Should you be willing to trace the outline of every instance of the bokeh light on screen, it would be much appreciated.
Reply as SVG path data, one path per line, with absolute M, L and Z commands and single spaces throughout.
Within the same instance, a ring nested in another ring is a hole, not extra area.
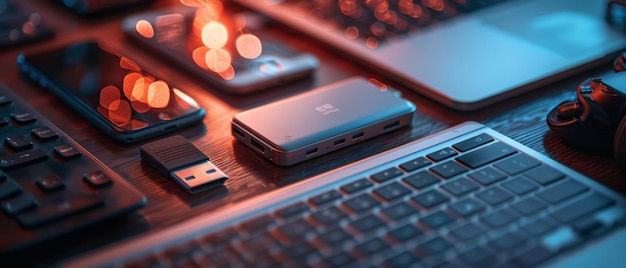
M 136 30 L 139 34 L 145 38 L 150 38 L 154 37 L 154 29 L 151 23 L 146 20 L 139 20 L 136 24 Z
M 223 24 L 216 22 L 209 22 L 202 27 L 201 35 L 201 39 L 204 45 L 212 49 L 221 48 L 225 46 L 228 40 L 228 32 L 226 28 Z
M 121 99 L 121 95 L 119 89 L 113 85 L 109 85 L 105 87 L 100 91 L 100 96 L 99 100 L 101 106 L 107 109 L 113 110 L 118 109 L 119 100 Z
M 161 80 L 153 82 L 149 85 L 147 95 L 147 102 L 150 107 L 155 108 L 165 108 L 169 104 L 170 96 L 170 91 L 169 87 L 167 83 Z
M 236 41 L 236 48 L 239 54 L 243 57 L 247 59 L 254 59 L 260 56 L 262 51 L 262 47 L 261 40 L 256 36 L 252 34 L 247 33 L 239 36 Z

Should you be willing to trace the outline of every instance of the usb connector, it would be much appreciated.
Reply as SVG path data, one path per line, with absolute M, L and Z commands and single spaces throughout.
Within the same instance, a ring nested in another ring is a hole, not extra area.
M 143 159 L 154 167 L 160 173 L 173 179 L 189 192 L 193 194 L 208 189 L 223 185 L 224 181 L 229 178 L 225 174 L 210 162 L 208 157 L 192 144 L 184 137 L 177 135 L 143 145 L 140 152 Z

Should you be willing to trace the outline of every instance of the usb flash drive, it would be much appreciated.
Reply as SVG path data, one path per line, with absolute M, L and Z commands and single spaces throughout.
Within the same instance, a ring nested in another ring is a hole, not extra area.
M 185 138 L 179 135 L 176 135 L 143 145 L 140 151 L 141 158 L 154 167 L 160 173 L 173 179 L 177 182 L 185 189 L 192 194 L 222 185 L 228 177 L 208 160 L 209 158 Z

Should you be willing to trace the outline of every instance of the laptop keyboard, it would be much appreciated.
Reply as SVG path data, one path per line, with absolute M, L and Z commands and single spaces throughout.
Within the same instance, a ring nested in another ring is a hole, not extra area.
M 204 228 L 212 224 L 210 220 L 179 228 L 179 232 L 170 233 L 172 239 L 152 240 L 142 246 L 128 246 L 134 259 L 114 264 L 123 267 L 258 267 L 349 266 L 434 267 L 442 265 L 480 267 L 528 267 L 543 263 L 566 251 L 576 248 L 611 233 L 626 223 L 623 198 L 609 192 L 563 166 L 541 160 L 528 154 L 531 150 L 493 134 L 498 132 L 488 131 L 455 138 L 422 151 L 414 152 L 363 172 L 349 175 L 328 185 L 319 182 L 320 178 L 311 179 L 308 184 L 317 184 L 302 194 L 295 189 L 289 189 L 290 197 L 278 195 L 263 199 L 271 204 L 248 209 L 237 217 L 214 216 L 215 220 L 222 221 L 222 227 L 194 230 L 192 226 Z M 116 244 L 117 255 L 127 251 Z
M 4 136 L 0 150 L 0 216 L 0 255 L 9 254 L 66 234 L 83 227 L 141 207 L 145 204 L 145 197 L 110 169 L 100 162 L 43 116 L 3 85 L 0 85 L 0 130 Z
M 507 0 L 425 0 L 421 1 L 401 0 L 318 0 L 313 1 L 305 0 L 285 0 L 280 2 L 285 5 L 292 5 L 296 14 L 333 26 L 344 31 L 346 36 L 351 39 L 364 39 L 368 45 L 373 45 L 388 39 L 425 29 L 445 20 L 452 18 L 461 14 L 473 12 Z

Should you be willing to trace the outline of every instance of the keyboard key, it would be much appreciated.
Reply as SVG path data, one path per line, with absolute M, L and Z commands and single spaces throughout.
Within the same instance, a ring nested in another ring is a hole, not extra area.
M 542 262 L 547 260 L 552 257 L 557 253 L 548 249 L 540 245 L 536 245 L 531 248 L 518 256 L 517 256 L 512 260 L 514 264 L 523 267 L 534 267 Z
M 36 183 L 38 187 L 47 192 L 51 192 L 59 190 L 65 188 L 65 184 L 64 183 L 58 175 L 55 174 L 42 177 L 37 178 Z
M 282 225 L 277 228 L 286 238 L 289 244 L 300 241 L 306 239 L 306 235 L 311 232 L 315 230 L 315 227 L 303 219 L 297 219 L 293 221 L 286 223 Z
M 433 255 L 440 253 L 452 247 L 453 245 L 444 238 L 442 237 L 436 237 L 434 238 L 429 240 L 419 245 L 418 248 L 428 254 Z
M 54 147 L 54 151 L 56 155 L 57 155 L 63 159 L 68 160 L 74 158 L 76 158 L 82 155 L 76 148 L 70 145 L 66 144 L 62 145 L 61 145 Z
M 412 174 L 402 179 L 402 181 L 403 181 L 408 184 L 415 188 L 420 189 L 424 188 L 428 186 L 432 185 L 441 181 L 439 178 L 428 171 L 424 170 L 414 174 Z
M 113 183 L 112 179 L 105 174 L 101 171 L 93 171 L 95 172 L 88 173 L 83 175 L 84 181 L 85 179 L 88 183 L 94 187 L 101 187 L 109 185 Z
M 427 225 L 428 227 L 432 229 L 436 229 L 454 221 L 454 219 L 446 213 L 442 211 L 439 211 L 424 217 L 420 220 L 423 224 Z
M 423 232 L 415 226 L 411 224 L 405 224 L 392 230 L 388 232 L 389 235 L 398 241 L 406 241 L 410 239 L 414 238 L 422 234 Z
M 348 265 L 356 261 L 356 259 L 347 253 L 345 252 L 341 252 L 328 258 L 323 261 L 331 267 L 338 267 Z
M 507 201 L 512 199 L 514 196 L 510 193 L 499 187 L 495 186 L 485 190 L 475 195 L 478 197 L 478 198 L 492 206 L 496 206 L 501 204 Z
M 560 222 L 567 223 L 599 210 L 613 204 L 615 202 L 597 193 L 594 193 L 587 195 L 583 198 L 579 199 L 572 203 L 553 212 L 551 215 Z
M 324 225 L 328 226 L 335 225 L 339 223 L 339 221 L 348 216 L 348 214 L 347 214 L 335 206 L 332 206 L 316 212 L 311 214 L 311 217 L 319 222 Z
M 40 149 L 32 149 L 34 150 L 24 151 L 14 155 L 0 156 L 0 168 L 7 170 L 17 168 L 29 164 L 37 162 L 44 160 L 48 158 L 48 156 L 45 152 Z
M 492 137 L 487 134 L 484 134 L 484 133 L 477 136 L 458 143 L 452 146 L 454 148 L 462 152 L 464 152 L 480 146 L 490 142 L 494 140 Z
M 497 163 L 493 165 L 503 171 L 511 175 L 515 175 L 530 169 L 537 166 L 542 165 L 539 161 L 524 154 L 521 154 L 508 158 Z
M 502 183 L 502 186 L 508 190 L 520 196 L 524 195 L 530 192 L 531 192 L 539 187 L 536 183 L 532 182 L 529 180 L 519 176 Z
M 470 241 L 469 240 L 477 237 L 485 233 L 486 233 L 487 229 L 473 222 L 470 222 L 456 228 L 451 231 L 452 234 L 459 239 L 466 241 Z
M 402 197 L 412 192 L 412 191 L 407 188 L 398 182 L 392 182 L 373 191 L 373 192 L 386 201 L 391 201 Z
M 388 243 L 381 239 L 377 237 L 356 246 L 357 249 L 365 256 L 370 256 L 375 254 L 380 253 L 391 246 Z
M 452 161 L 449 161 L 442 164 L 440 164 L 431 168 L 430 169 L 430 170 L 439 175 L 447 179 L 451 178 L 455 176 L 463 173 L 469 170 L 456 162 Z
M 294 204 L 292 204 L 277 210 L 276 213 L 279 216 L 283 218 L 289 218 L 305 212 L 309 211 L 309 206 L 307 205 L 303 202 L 298 202 Z
M 395 221 L 403 219 L 405 217 L 416 214 L 419 212 L 416 208 L 407 203 L 403 202 L 396 204 L 386 208 L 382 209 L 382 212 L 389 217 Z
M 487 146 L 468 153 L 458 157 L 457 160 L 462 163 L 474 169 L 516 153 L 517 151 L 513 148 L 503 143 L 497 142 L 498 143 L 491 144 Z
M 459 256 L 460 260 L 464 263 L 472 267 L 483 267 L 489 265 L 493 265 L 494 259 L 495 257 L 492 252 L 488 249 L 484 247 L 480 246 L 476 246 L 462 252 Z
M 374 183 L 373 183 L 367 179 L 363 178 L 353 182 L 343 185 L 340 189 L 348 194 L 351 194 L 370 187 L 374 185 Z
M 9 216 L 13 216 L 17 214 L 37 206 L 37 202 L 31 195 L 27 194 L 21 194 L 16 197 L 6 201 L 1 204 L 2 208 Z
M 12 149 L 15 151 L 21 151 L 32 148 L 33 147 L 33 143 L 26 137 L 22 135 L 18 135 L 16 136 L 6 137 L 5 140 L 5 144 L 6 144 Z
M 401 170 L 395 167 L 393 167 L 386 170 L 373 174 L 371 177 L 375 182 L 381 183 L 400 176 L 404 174 Z
M 348 241 L 352 239 L 352 235 L 348 234 L 347 232 L 340 228 L 335 228 L 318 236 L 319 240 L 320 240 L 326 244 L 326 245 L 331 246 Z
M 500 181 L 508 177 L 507 176 L 507 175 L 491 167 L 487 167 L 478 171 L 468 174 L 469 177 L 477 181 L 483 185 L 489 185 L 498 181 Z
M 288 259 L 297 260 L 314 253 L 318 250 L 307 241 L 302 241 L 300 242 L 285 248 L 281 250 L 281 254 L 285 255 Z
M 310 202 L 317 206 L 321 206 L 325 204 L 339 199 L 343 197 L 342 196 L 341 194 L 335 190 L 331 190 L 315 196 L 314 196 L 309 199 Z
M 6 180 L 0 182 L 0 199 L 4 199 L 17 194 L 21 192 L 21 187 L 14 181 L 10 179 L 4 179 Z
M 11 115 L 13 120 L 17 123 L 21 125 L 24 125 L 36 122 L 37 120 L 36 118 L 29 113 L 27 112 L 16 112 Z
M 58 138 L 59 136 L 52 130 L 48 127 L 40 127 L 38 128 L 34 128 L 31 133 L 36 138 L 40 141 L 44 142 L 53 140 Z
M 456 151 L 451 148 L 448 147 L 429 154 L 426 156 L 436 162 L 449 158 L 458 154 Z
M 406 171 L 411 172 L 424 167 L 428 166 L 432 164 L 429 160 L 424 157 L 419 157 L 417 158 L 412 160 L 401 164 L 400 167 Z
M 419 258 L 413 253 L 409 251 L 405 251 L 392 257 L 384 261 L 383 263 L 385 267 L 407 267 L 416 263 L 419 262 Z
M 561 179 L 565 176 L 564 174 L 551 167 L 544 165 L 535 168 L 524 173 L 525 176 L 542 185 L 547 185 L 557 181 Z
M 557 204 L 572 197 L 576 196 L 583 192 L 588 190 L 588 187 L 574 180 L 568 179 L 551 187 L 541 191 L 542 192 L 537 193 L 537 196 L 546 201 L 552 204 Z
M 91 195 L 87 196 L 77 197 L 59 201 L 55 203 L 45 205 L 34 211 L 16 215 L 20 224 L 27 228 L 35 228 L 53 221 L 59 220 L 66 217 L 93 209 L 103 204 L 103 201 L 95 195 Z
M 247 220 L 242 223 L 241 224 L 241 228 L 245 231 L 251 234 L 255 234 L 265 230 L 275 223 L 275 219 L 269 215 L 268 214 L 264 214 Z
M 510 206 L 519 212 L 527 216 L 532 215 L 548 207 L 548 205 L 544 202 L 535 197 L 531 197 L 524 199 L 512 204 L 513 205 Z
M 433 189 L 420 194 L 416 196 L 412 198 L 412 199 L 420 205 L 425 208 L 431 208 L 437 205 L 447 202 L 449 199 L 448 197 L 439 191 L 435 189 Z
M 518 219 L 518 214 L 511 210 L 507 208 L 503 208 L 495 211 L 492 211 L 481 217 L 481 220 L 490 226 L 494 228 L 498 228 L 503 227 L 508 224 Z
M 477 200 L 478 199 L 468 198 L 451 205 L 450 209 L 459 215 L 463 217 L 468 217 L 485 209 L 487 207 L 482 203 Z
M 358 230 L 362 233 L 366 233 L 379 227 L 384 225 L 386 223 L 375 215 L 367 215 L 367 216 L 360 218 L 356 220 L 351 223 L 351 226 Z
M 442 185 L 441 187 L 450 193 L 458 197 L 467 194 L 480 188 L 480 186 L 472 182 L 466 178 L 460 178 L 453 181 L 448 182 Z
M 352 210 L 357 213 L 368 211 L 373 208 L 380 205 L 382 203 L 368 194 L 361 194 L 361 195 L 343 202 L 343 204 Z
M 553 220 L 549 218 L 542 218 L 535 220 L 526 224 L 521 227 L 521 229 L 532 236 L 540 236 L 552 230 L 558 226 L 558 223 Z
M 512 231 L 498 237 L 490 242 L 490 246 L 491 245 L 496 248 L 501 250 L 505 250 L 510 249 L 518 245 L 527 240 L 527 236 L 517 231 Z

